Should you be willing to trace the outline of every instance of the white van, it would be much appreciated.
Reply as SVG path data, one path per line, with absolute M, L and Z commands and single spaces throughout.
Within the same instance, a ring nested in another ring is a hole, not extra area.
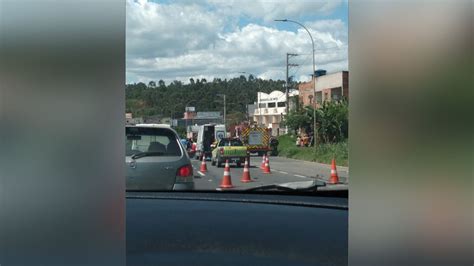
M 207 124 L 200 126 L 198 133 L 197 140 L 197 147 L 196 151 L 195 158 L 202 160 L 202 156 L 207 157 L 205 158 L 210 160 L 212 154 L 212 149 L 211 145 L 215 142 L 221 139 L 226 137 L 225 125 L 221 124 Z

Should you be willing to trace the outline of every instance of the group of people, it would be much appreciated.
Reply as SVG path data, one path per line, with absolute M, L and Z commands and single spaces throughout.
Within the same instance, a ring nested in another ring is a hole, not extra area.
M 309 136 L 305 134 L 301 134 L 301 135 L 302 136 L 298 135 L 296 141 L 296 146 L 299 147 L 308 147 L 310 146 L 312 141 L 312 137 L 309 137 Z
M 181 141 L 184 147 L 186 147 L 186 150 L 189 151 L 195 152 L 196 150 L 196 144 L 193 140 L 192 138 L 189 138 L 185 139 L 181 139 Z

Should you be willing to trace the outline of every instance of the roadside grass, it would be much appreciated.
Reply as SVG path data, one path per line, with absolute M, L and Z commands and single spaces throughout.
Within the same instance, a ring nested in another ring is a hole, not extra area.
M 279 143 L 278 148 L 278 156 L 302 160 L 318 162 L 321 163 L 330 164 L 332 159 L 335 158 L 336 160 L 336 164 L 342 166 L 348 166 L 348 145 L 347 140 L 337 143 L 328 143 L 320 144 L 315 152 L 313 147 L 297 147 L 295 143 L 296 143 L 296 138 L 289 135 L 283 135 L 278 138 Z

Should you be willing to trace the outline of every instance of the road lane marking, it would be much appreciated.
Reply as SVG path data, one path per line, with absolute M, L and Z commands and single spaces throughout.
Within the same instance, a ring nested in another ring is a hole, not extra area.
M 295 177 L 308 178 L 308 177 L 302 175 L 294 174 Z
M 200 171 L 197 171 L 199 175 L 204 176 L 206 175 Z
M 207 180 L 210 182 L 212 182 L 212 179 Z
M 277 170 L 277 172 L 284 174 L 288 174 L 288 172 L 280 171 Z

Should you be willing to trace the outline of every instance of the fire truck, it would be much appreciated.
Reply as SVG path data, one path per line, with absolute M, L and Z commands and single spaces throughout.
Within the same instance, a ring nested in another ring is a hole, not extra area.
M 236 134 L 241 140 L 247 148 L 250 153 L 258 153 L 259 157 L 271 150 L 270 144 L 270 140 L 271 136 L 270 129 L 265 128 L 254 125 L 240 125 L 236 130 Z

